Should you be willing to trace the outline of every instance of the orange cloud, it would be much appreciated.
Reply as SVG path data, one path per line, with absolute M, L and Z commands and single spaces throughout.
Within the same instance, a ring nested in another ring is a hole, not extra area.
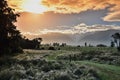
M 109 13 L 103 20 L 108 21 L 120 21 L 120 9 L 119 11 L 120 7 L 120 0 L 42 0 L 42 3 L 48 7 L 53 11 L 57 13 L 69 13 L 67 14 L 74 13 L 78 13 L 89 10 L 97 10 L 104 9 L 108 7 Z
M 120 21 L 120 11 L 116 12 L 118 11 L 110 13 L 102 19 L 105 21 L 110 21 L 111 22 L 116 21 Z
M 49 8 L 55 12 L 60 13 L 77 13 L 91 9 L 95 10 L 102 9 L 103 9 L 109 5 L 109 3 L 107 1 L 103 0 L 42 0 L 43 5 L 45 5 L 49 7 Z
M 48 8 L 47 11 L 52 11 L 56 13 L 63 13 L 65 14 L 78 13 L 89 10 L 97 10 L 104 9 L 108 7 L 109 14 L 103 19 L 106 21 L 120 21 L 120 14 L 117 13 L 120 13 L 120 0 L 40 0 L 42 5 L 46 6 Z M 8 2 L 11 6 L 12 7 L 16 9 L 18 10 L 16 11 L 20 11 L 25 10 L 20 6 L 27 0 L 8 0 Z
M 8 1 L 8 5 L 12 8 L 16 10 L 18 12 L 23 12 L 23 10 L 21 6 L 22 6 L 23 2 L 23 0 L 6 0 Z

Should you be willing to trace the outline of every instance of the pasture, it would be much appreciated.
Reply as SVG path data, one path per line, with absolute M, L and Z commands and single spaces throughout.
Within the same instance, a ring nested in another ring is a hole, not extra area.
M 61 49 L 59 50 L 58 51 L 56 46 L 55 48 L 57 49 L 53 50 L 37 50 L 25 49 L 23 53 L 10 58 L 5 60 L 1 60 L 0 73 L 0 80 L 23 80 L 120 80 L 119 76 L 120 74 L 120 53 L 118 52 L 117 52 L 116 48 L 106 47 L 78 47 L 70 46 L 67 46 L 63 47 L 58 47 Z M 7 60 L 7 63 L 3 63 L 6 61 Z

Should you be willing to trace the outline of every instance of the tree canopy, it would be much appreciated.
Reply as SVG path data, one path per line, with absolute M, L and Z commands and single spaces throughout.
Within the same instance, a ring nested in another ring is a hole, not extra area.
M 0 52 L 1 56 L 3 54 L 8 54 L 18 52 L 20 50 L 19 43 L 20 42 L 18 42 L 21 37 L 21 35 L 19 31 L 20 30 L 17 30 L 15 25 L 14 24 L 17 20 L 16 19 L 19 15 L 14 12 L 14 9 L 10 8 L 8 5 L 6 0 L 0 0 Z
M 118 51 L 120 51 L 120 33 L 116 33 L 112 35 L 112 36 L 114 40 L 115 45 L 116 44 Z

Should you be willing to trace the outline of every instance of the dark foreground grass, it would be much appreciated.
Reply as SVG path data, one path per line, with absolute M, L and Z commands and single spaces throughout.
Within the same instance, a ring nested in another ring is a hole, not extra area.
M 0 67 L 0 80 L 100 80 L 98 75 L 97 74 L 95 70 L 85 65 L 79 65 L 73 62 L 65 61 L 61 61 L 53 60 L 49 61 L 40 59 L 30 60 L 24 60 L 8 59 L 10 60 L 6 63 L 2 62 L 1 66 Z
M 6 67 L 7 66 L 1 67 L 2 72 L 1 73 L 2 76 L 6 77 L 7 74 L 8 78 L 8 79 L 5 78 L 4 80 L 10 80 L 9 75 L 11 76 L 12 75 L 11 73 L 12 71 L 13 75 L 17 73 L 16 72 L 20 74 L 20 75 L 17 75 L 18 79 L 19 80 L 21 77 L 21 73 L 22 74 L 25 76 L 21 79 L 25 79 L 24 78 L 28 80 L 35 80 L 32 78 L 36 78 L 36 80 L 53 80 L 54 77 L 54 80 L 71 80 L 75 79 L 75 76 L 71 76 L 71 74 L 74 74 L 73 71 L 79 71 L 79 67 L 81 67 L 81 65 L 85 65 L 86 67 L 84 72 L 86 72 L 86 70 L 92 67 L 93 71 L 97 72 L 97 73 L 99 77 L 97 80 L 120 80 L 120 66 L 117 66 L 105 64 L 96 63 L 89 61 L 85 61 L 75 60 L 77 61 L 69 60 L 62 60 L 57 59 L 57 56 L 69 54 L 75 54 L 83 52 L 87 52 L 96 50 L 98 51 L 114 53 L 116 52 L 116 49 L 114 48 L 105 48 L 87 47 L 64 47 L 64 48 L 60 50 L 50 51 L 31 51 L 31 50 L 26 52 L 26 54 L 21 54 L 21 56 L 18 55 L 16 59 L 21 58 L 20 60 L 24 60 L 16 63 L 13 60 L 12 63 L 14 65 L 10 65 L 6 68 Z M 36 59 L 41 59 L 41 58 L 46 60 L 48 61 L 44 61 L 38 60 Z M 88 75 L 85 75 L 85 78 L 88 76 Z M 81 79 L 83 80 L 87 80 L 89 79 Z M 3 80 L 3 79 L 3 77 L 1 77 L 2 79 L 0 79 L 1 80 Z M 89 71 L 91 72 L 91 68 Z M 3 70 L 5 68 L 7 69 Z M 83 75 L 85 74 L 83 73 L 82 73 Z M 79 76 L 76 77 L 79 78 Z M 27 59 L 28 61 L 25 60 Z M 47 70 L 48 72 L 45 71 Z M 16 77 L 15 79 L 17 80 Z M 30 58 L 30 62 L 29 60 Z M 72 62 L 72 66 L 71 64 Z M 24 72 L 25 70 L 25 74 Z M 39 76 L 38 74 L 39 72 Z M 49 78 L 48 76 L 49 74 Z M 82 77 L 84 78 L 84 76 Z M 13 78 L 12 80 L 14 80 Z M 78 78 L 77 80 L 79 80 Z M 34 60 L 31 60 L 32 59 Z M 6 74 L 3 74 L 4 73 Z M 76 73 L 75 74 L 76 76 Z
M 82 64 L 88 66 L 93 67 L 93 70 L 94 68 L 97 72 L 100 78 L 100 80 L 120 80 L 120 66 L 110 65 L 106 64 L 102 64 L 89 61 L 71 61 L 73 62 L 80 65 Z M 67 51 L 59 51 L 52 54 L 46 57 L 46 59 L 51 60 L 56 60 L 56 57 L 60 55 L 63 55 L 68 54 L 72 52 L 73 52 L 75 51 L 71 51 L 65 50 Z M 106 48 L 108 49 L 102 49 L 106 51 L 109 50 L 109 52 L 110 52 L 115 52 L 115 50 L 116 49 L 113 49 L 111 51 L 110 50 L 110 48 Z M 91 49 L 93 50 L 96 48 L 90 48 L 92 49 L 89 48 L 90 51 Z M 71 60 L 62 60 L 64 61 L 68 61 L 68 62 Z M 84 47 L 82 51 L 86 50 L 84 49 Z M 113 50 L 114 50 L 114 51 L 112 51 Z

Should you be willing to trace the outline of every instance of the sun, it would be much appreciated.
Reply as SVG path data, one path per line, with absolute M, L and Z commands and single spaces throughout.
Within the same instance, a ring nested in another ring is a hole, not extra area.
M 48 10 L 47 9 L 47 8 L 41 4 L 41 1 L 43 0 L 25 0 L 23 4 L 22 5 L 22 9 L 27 12 L 35 13 L 40 14 Z

